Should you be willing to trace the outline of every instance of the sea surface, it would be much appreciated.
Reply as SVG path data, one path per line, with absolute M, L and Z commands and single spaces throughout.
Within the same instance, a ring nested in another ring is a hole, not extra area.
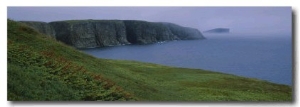
M 282 35 L 276 34 L 275 35 L 269 34 L 203 34 L 207 38 L 203 40 L 189 40 L 171 41 L 167 42 L 143 45 L 131 45 L 107 47 L 102 48 L 82 49 L 80 50 L 86 53 L 101 58 L 111 59 L 134 60 L 178 67 L 202 69 L 226 73 L 237 75 L 245 77 L 255 78 L 281 84 L 291 85 L 293 84 L 292 45 L 292 36 L 283 34 Z

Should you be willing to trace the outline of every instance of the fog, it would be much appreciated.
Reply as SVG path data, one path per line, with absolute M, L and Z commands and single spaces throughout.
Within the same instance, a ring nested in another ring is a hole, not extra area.
M 222 27 L 225 28 L 230 28 L 230 32 L 235 33 L 258 33 L 291 34 L 292 26 L 292 11 L 291 7 L 8 7 L 7 15 L 10 19 L 18 21 L 24 20 L 29 21 L 42 21 L 46 22 L 63 20 L 86 19 L 107 19 L 130 20 L 143 20 L 153 22 L 169 22 L 181 25 L 187 27 L 191 27 L 199 29 L 201 31 Z

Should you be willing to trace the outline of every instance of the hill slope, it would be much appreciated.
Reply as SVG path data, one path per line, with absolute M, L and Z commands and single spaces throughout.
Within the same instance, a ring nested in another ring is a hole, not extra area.
M 62 100 L 66 101 L 73 100 L 131 100 L 154 101 L 292 101 L 292 88 L 288 86 L 271 83 L 264 81 L 220 73 L 196 69 L 178 68 L 165 66 L 154 64 L 131 61 L 100 59 L 87 55 L 48 36 L 42 34 L 23 24 L 8 20 L 8 82 L 8 100 L 13 101 L 18 101 L 29 100 L 27 101 Z

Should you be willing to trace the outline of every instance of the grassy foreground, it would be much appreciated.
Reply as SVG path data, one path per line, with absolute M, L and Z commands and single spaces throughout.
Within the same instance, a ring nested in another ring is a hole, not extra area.
M 178 68 L 165 66 L 154 64 L 129 61 L 101 59 L 88 55 L 38 32 L 23 24 L 8 20 L 8 53 L 8 78 L 7 82 L 8 90 L 8 101 L 43 101 L 47 100 L 56 101 L 102 100 L 107 101 L 119 100 L 126 101 L 130 100 L 147 101 L 292 101 L 292 87 L 254 79 L 247 78 L 221 73 L 196 69 Z

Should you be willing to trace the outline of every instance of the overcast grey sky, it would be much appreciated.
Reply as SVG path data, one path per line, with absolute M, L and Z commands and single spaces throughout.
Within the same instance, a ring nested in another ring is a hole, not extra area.
M 8 7 L 8 18 L 15 20 L 44 21 L 46 22 L 62 20 L 85 19 L 101 19 L 138 20 L 142 20 L 154 22 L 169 22 L 181 25 L 183 26 L 196 28 L 202 31 L 208 30 L 214 28 L 223 27 L 230 28 L 231 32 L 242 33 L 291 33 L 292 27 L 292 12 L 291 7 Z

